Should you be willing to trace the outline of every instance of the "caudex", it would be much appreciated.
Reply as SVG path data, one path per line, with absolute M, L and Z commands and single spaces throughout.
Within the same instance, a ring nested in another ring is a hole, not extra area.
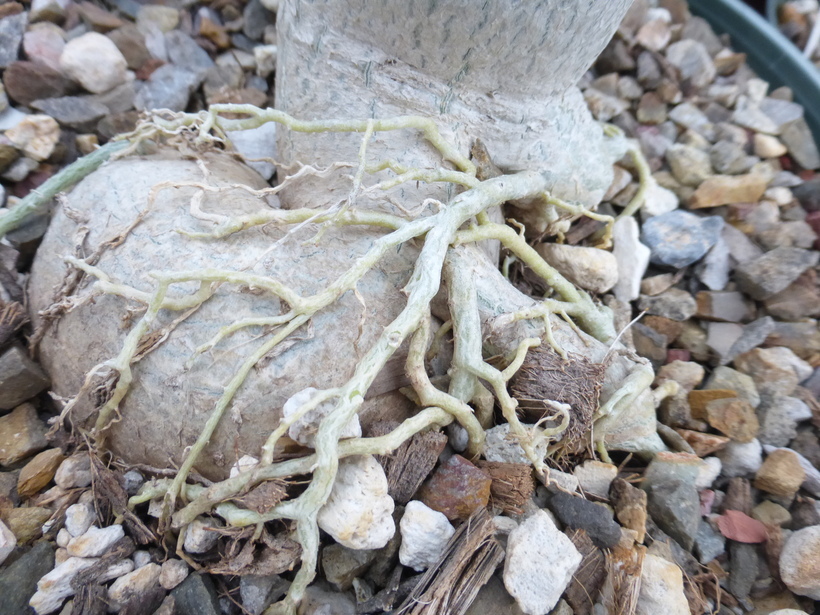
M 66 256 L 65 261 L 94 280 L 94 292 L 117 295 L 144 304 L 145 310 L 130 330 L 118 355 L 95 367 L 85 380 L 89 387 L 100 374 L 110 374 L 113 383 L 90 435 L 95 447 L 104 448 L 107 429 L 115 418 L 135 376 L 131 368 L 158 316 L 163 310 L 184 313 L 206 302 L 221 284 L 261 290 L 287 306 L 276 316 L 241 320 L 227 325 L 195 355 L 213 347 L 243 328 L 265 326 L 269 332 L 266 341 L 247 356 L 232 378 L 174 478 L 151 480 L 129 503 L 130 507 L 162 497 L 161 531 L 179 530 L 179 550 L 188 524 L 203 513 L 214 512 L 233 526 L 256 525 L 258 534 L 266 521 L 282 519 L 295 521 L 295 537 L 302 547 L 301 566 L 279 611 L 292 613 L 315 575 L 319 545 L 317 515 L 331 493 L 340 459 L 353 455 L 387 454 L 420 431 L 456 422 L 467 433 L 467 455 L 479 456 L 495 401 L 537 474 L 544 477 L 548 470 L 544 451 L 560 440 L 570 421 L 567 404 L 552 404 L 551 427 L 522 425 L 517 414 L 517 401 L 509 394 L 507 384 L 523 364 L 528 351 L 544 342 L 564 358 L 565 352 L 552 336 L 551 319 L 560 317 L 604 343 L 617 343 L 611 312 L 564 278 L 528 244 L 521 231 L 489 220 L 487 210 L 518 199 L 540 199 L 565 221 L 587 216 L 605 223 L 598 245 L 609 247 L 614 219 L 550 195 L 544 175 L 533 170 L 479 181 L 475 164 L 444 139 L 432 118 L 408 116 L 385 119 L 301 121 L 275 109 L 261 109 L 247 105 L 215 105 L 197 114 L 159 112 L 145 118 L 133 133 L 118 138 L 60 172 L 0 220 L 0 237 L 110 158 L 122 158 L 150 143 L 184 144 L 199 148 L 228 146 L 228 133 L 275 122 L 287 130 L 307 133 L 350 132 L 363 135 L 347 198 L 329 209 L 273 209 L 261 206 L 257 213 L 233 217 L 204 212 L 200 197 L 207 191 L 244 190 L 262 198 L 323 170 L 304 165 L 276 186 L 258 191 L 242 185 L 215 187 L 206 182 L 186 184 L 196 190 L 190 206 L 191 218 L 211 228 L 206 232 L 178 231 L 209 242 L 265 224 L 294 228 L 310 223 L 320 226 L 314 241 L 320 246 L 323 227 L 365 225 L 385 231 L 345 273 L 319 293 L 304 297 L 278 280 L 240 270 L 210 269 L 152 273 L 153 289 L 143 290 L 121 283 L 87 260 Z M 404 289 L 407 304 L 357 363 L 353 378 L 337 388 L 318 391 L 269 433 L 256 467 L 207 487 L 187 482 L 192 469 L 248 374 L 258 361 L 347 292 L 356 292 L 357 282 L 390 250 L 415 239 L 421 246 L 411 278 Z M 531 308 L 503 315 L 508 325 L 523 320 L 543 321 L 544 338 L 525 337 L 501 364 L 485 360 L 475 279 L 457 255 L 458 247 L 494 239 L 554 291 Z M 405 340 L 410 340 L 406 369 L 420 411 L 386 435 L 339 440 L 341 431 L 359 409 L 374 378 Z M 448 203 L 429 200 L 416 211 L 397 214 L 355 208 L 359 195 L 372 195 L 406 182 L 447 183 L 457 187 L 457 195 Z M 416 131 L 441 154 L 439 168 L 406 168 L 398 160 L 368 161 L 368 145 L 375 132 Z M 263 481 L 311 474 L 310 484 L 298 497 L 280 502 L 264 513 L 244 509 L 228 501 Z M 277 462 L 274 447 L 294 422 L 323 403 L 335 407 L 319 424 L 313 455 Z M 444 334 L 451 329 L 455 340 L 448 391 L 440 390 L 430 380 L 424 363 Z M 637 369 L 596 413 L 596 418 L 626 409 L 652 382 L 652 369 Z M 632 216 L 640 205 L 652 180 L 645 161 L 635 145 L 629 149 L 639 176 L 640 190 L 620 216 Z M 451 319 L 431 338 L 431 302 L 443 284 L 447 290 Z M 187 294 L 173 292 L 176 284 L 198 282 L 198 291 Z M 607 126 L 607 134 L 615 139 L 618 130 Z M 173 186 L 159 183 L 154 193 Z M 368 185 L 367 179 L 379 174 L 379 180 Z M 70 414 L 70 401 L 61 416 Z

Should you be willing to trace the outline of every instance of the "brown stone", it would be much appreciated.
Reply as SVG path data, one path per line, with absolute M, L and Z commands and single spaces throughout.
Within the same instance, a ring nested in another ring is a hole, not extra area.
M 5 416 L 0 417 L 0 466 L 7 466 L 15 463 L 45 448 L 48 443 L 45 436 L 47 429 L 37 416 L 36 409 L 32 404 L 24 403 Z
M 24 544 L 30 542 L 42 534 L 42 525 L 52 516 L 52 510 L 41 507 L 26 507 L 24 508 L 14 508 L 6 513 L 4 521 L 17 539 L 19 544 Z
M 665 337 L 670 344 L 675 341 L 683 329 L 683 323 L 660 316 L 652 315 L 647 315 L 642 320 L 643 324 L 653 329 Z
M 617 478 L 612 481 L 610 488 L 610 500 L 615 510 L 616 517 L 625 528 L 635 531 L 637 535 L 635 539 L 637 543 L 642 543 L 645 537 L 647 513 L 647 496 L 646 492 L 633 486 L 621 478 Z
M 15 344 L 0 354 L 0 409 L 12 409 L 49 387 L 49 382 L 42 370 L 29 356 L 25 349 Z
M 143 66 L 151 57 L 151 56 L 146 46 L 144 37 L 134 25 L 129 24 L 112 31 L 106 34 L 118 48 L 125 58 L 129 69 L 136 70 Z
M 767 187 L 768 182 L 766 178 L 760 175 L 748 174 L 735 176 L 716 175 L 705 180 L 696 190 L 689 202 L 689 208 L 695 209 L 740 203 L 751 203 L 759 201 Z
M 772 494 L 782 496 L 791 496 L 797 492 L 805 479 L 806 474 L 796 454 L 792 451 L 785 449 L 777 449 L 770 453 L 757 473 L 754 482 L 755 487 Z
M 24 9 L 23 5 L 17 2 L 13 2 L 0 3 L 0 19 L 11 16 L 21 13 Z
M 713 399 L 705 404 L 706 420 L 711 426 L 737 442 L 749 442 L 755 438 L 759 432 L 760 427 L 758 419 L 753 407 L 746 401 L 738 398 Z
M 95 30 L 103 33 L 120 27 L 125 24 L 120 18 L 100 7 L 88 1 L 84 1 L 77 5 L 82 18 Z
M 737 397 L 737 392 L 726 389 L 710 389 L 708 390 L 694 390 L 689 393 L 688 399 L 691 410 L 692 418 L 701 420 L 705 420 L 707 416 L 706 410 L 706 406 L 710 401 Z
M 695 317 L 708 320 L 739 323 L 750 320 L 755 316 L 752 308 L 741 293 L 732 291 L 702 291 L 696 294 L 697 311 Z
M 18 481 L 18 493 L 21 498 L 29 497 L 35 494 L 48 484 L 53 478 L 64 457 L 59 449 L 48 449 L 38 454 L 22 468 Z
M 705 457 L 724 448 L 731 438 L 684 429 L 675 429 L 692 448 L 699 457 Z
M 788 287 L 766 299 L 763 304 L 770 315 L 783 320 L 794 321 L 807 317 L 820 316 L 820 291 L 814 270 L 810 269 L 802 274 L 792 283 Z
M 420 500 L 429 507 L 443 513 L 450 520 L 465 520 L 478 509 L 487 506 L 490 497 L 492 481 L 491 477 L 464 458 L 459 455 L 454 455 L 434 472 L 431 478 L 420 490 Z
M 206 17 L 202 17 L 200 23 L 200 29 L 199 34 L 208 39 L 221 49 L 225 49 L 229 47 L 231 42 L 225 28 Z
M 66 81 L 60 73 L 47 65 L 28 61 L 17 61 L 11 63 L 3 75 L 3 80 L 8 96 L 16 102 L 27 106 L 35 100 L 63 96 L 66 90 Z

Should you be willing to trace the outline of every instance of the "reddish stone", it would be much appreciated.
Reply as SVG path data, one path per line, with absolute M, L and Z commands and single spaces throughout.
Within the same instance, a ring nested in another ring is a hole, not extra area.
M 766 541 L 768 536 L 766 526 L 762 523 L 737 510 L 727 510 L 723 515 L 717 518 L 717 524 L 720 531 L 726 538 L 744 543 L 761 543 Z
M 684 429 L 675 429 L 690 445 L 699 457 L 705 457 L 726 447 L 730 439 L 727 437 L 710 434 Z
M 436 470 L 420 491 L 420 500 L 429 507 L 444 514 L 450 520 L 466 520 L 475 510 L 487 506 L 489 499 L 492 480 L 490 476 L 459 455 L 455 455 Z
M 668 364 L 677 361 L 689 362 L 691 359 L 691 353 L 689 350 L 681 349 L 668 349 L 667 354 L 667 358 L 666 363 Z
M 62 96 L 66 90 L 66 81 L 60 73 L 47 65 L 28 61 L 17 61 L 10 64 L 3 76 L 3 81 L 9 97 L 16 102 L 27 106 L 35 100 Z
M 141 80 L 147 80 L 155 70 L 165 64 L 165 62 L 156 58 L 149 58 L 135 73 L 136 77 Z

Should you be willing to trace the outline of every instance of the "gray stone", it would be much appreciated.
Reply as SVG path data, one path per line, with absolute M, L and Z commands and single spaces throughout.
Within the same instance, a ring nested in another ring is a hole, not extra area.
M 735 597 L 741 600 L 748 598 L 758 573 L 758 555 L 755 545 L 731 541 L 729 545 L 730 573 L 728 581 L 728 589 Z
M 0 68 L 6 68 L 13 62 L 17 60 L 18 52 L 20 46 L 22 42 L 28 19 L 27 12 L 18 13 L 20 14 L 8 16 L 0 20 Z
M 720 39 L 715 33 L 708 21 L 698 16 L 691 16 L 684 25 L 681 34 L 681 39 L 691 39 L 700 42 L 711 56 L 717 55 L 725 47 Z
M 487 615 L 491 613 L 494 615 L 524 615 L 524 611 L 522 611 L 515 600 L 507 591 L 502 581 L 494 574 L 487 583 L 481 588 L 472 604 L 467 610 L 465 615 Z
M 134 105 L 138 110 L 169 109 L 173 111 L 183 111 L 187 106 L 191 94 L 197 86 L 200 80 L 195 73 L 185 68 L 171 64 L 166 64 L 154 71 L 135 97 Z
M 46 426 L 39 420 L 35 407 L 31 404 L 26 403 L 17 407 L 10 413 L 0 417 L 0 466 L 8 466 L 24 459 L 45 448 L 48 443 L 46 436 Z
M 694 40 L 686 39 L 670 45 L 666 51 L 666 56 L 670 63 L 678 69 L 682 80 L 687 80 L 694 86 L 700 88 L 706 86 L 716 78 L 716 70 L 713 62 L 708 52 L 703 44 Z
M 736 280 L 739 288 L 753 298 L 759 300 L 764 300 L 785 289 L 805 271 L 811 267 L 815 266 L 820 258 L 820 253 L 797 248 L 783 247 L 771 251 L 758 258 L 739 265 L 735 272 Z
M 261 175 L 266 181 L 274 175 L 275 168 L 271 160 L 277 159 L 276 138 L 277 125 L 272 121 L 253 129 L 228 133 L 230 140 L 239 153 L 248 160 L 247 164 Z
M 759 438 L 762 444 L 780 447 L 786 447 L 797 434 L 797 427 L 800 417 L 805 417 L 807 409 L 810 417 L 811 413 L 806 404 L 797 398 L 779 395 L 765 396 L 757 410 L 759 416 L 761 428 Z
M 761 400 L 754 381 L 751 377 L 732 368 L 724 366 L 720 366 L 715 368 L 703 388 L 712 390 L 717 389 L 723 389 L 735 391 L 740 399 L 747 401 L 754 409 L 758 406 Z
M 601 548 L 611 548 L 618 544 L 621 534 L 620 526 L 613 518 L 612 513 L 605 507 L 581 497 L 574 496 L 557 490 L 548 500 L 548 507 L 563 525 L 575 529 L 581 529 L 585 530 L 594 543 Z
M 646 486 L 648 498 L 647 503 L 647 510 L 659 527 L 677 542 L 686 550 L 692 550 L 700 522 L 700 504 L 698 492 L 693 483 L 686 480 L 668 480 L 666 481 L 654 481 Z
M 805 119 L 801 118 L 784 127 L 780 136 L 782 142 L 787 146 L 792 157 L 803 167 L 807 169 L 816 169 L 820 168 L 820 154 L 809 127 Z
M 638 223 L 633 217 L 627 217 L 617 220 L 613 228 L 613 253 L 618 264 L 618 281 L 614 288 L 613 293 L 618 300 L 627 303 L 638 298 L 640 291 L 640 284 L 649 263 L 651 252 L 649 248 L 640 242 Z
M 672 121 L 703 136 L 708 140 L 712 141 L 715 137 L 715 129 L 713 124 L 705 114 L 700 109 L 690 102 L 684 102 L 671 109 L 668 115 Z
M 245 6 L 243 13 L 244 22 L 243 27 L 243 34 L 252 40 L 257 41 L 261 40 L 265 29 L 268 24 L 274 23 L 274 15 L 264 7 L 259 0 L 251 0 Z
M 132 496 L 136 494 L 145 481 L 143 476 L 138 470 L 130 470 L 123 475 L 123 485 L 128 495 Z
M 240 579 L 240 594 L 243 608 L 252 615 L 260 615 L 269 605 L 278 600 L 286 593 L 290 585 L 288 581 L 277 575 L 260 576 L 256 575 L 242 575 Z
M 654 217 L 644 223 L 640 240 L 651 249 L 651 261 L 656 264 L 679 268 L 685 267 L 701 259 L 715 245 L 719 238 L 724 225 L 723 219 L 717 216 L 701 217 L 686 211 L 676 210 L 669 213 Z
M 730 252 L 727 244 L 721 236 L 709 251 L 706 256 L 697 266 L 695 271 L 698 278 L 709 289 L 715 291 L 719 291 L 724 289 L 728 283 L 731 269 Z
M 86 97 L 87 100 L 104 105 L 110 114 L 119 114 L 133 109 L 136 90 L 133 81 L 128 81 L 107 92 L 91 96 Z
M 732 361 L 738 356 L 755 348 L 763 344 L 767 337 L 775 330 L 776 324 L 774 320 L 770 316 L 766 316 L 750 323 L 744 326 L 741 335 L 721 358 L 721 364 L 726 365 Z
M 49 387 L 49 381 L 39 366 L 33 362 L 24 349 L 18 345 L 14 345 L 0 355 L 0 409 L 7 410 L 15 407 Z
M 601 294 L 610 290 L 618 281 L 617 258 L 610 252 L 591 247 L 576 246 L 551 243 L 542 243 L 535 246 L 538 253 L 552 266 L 572 283 L 585 289 Z
M 109 112 L 108 107 L 87 97 L 71 96 L 37 100 L 31 103 L 32 107 L 52 117 L 61 124 L 80 132 L 87 132 L 93 129 L 97 122 Z
M 790 536 L 785 544 L 780 557 L 780 574 L 787 587 L 793 592 L 799 595 L 806 596 L 814 600 L 820 600 L 820 525 L 801 529 Z
M 200 573 L 195 573 L 188 576 L 186 580 L 174 589 L 171 593 L 175 600 L 177 615 L 221 615 L 216 592 L 210 577 Z
M 706 324 L 707 332 L 707 337 L 706 344 L 712 353 L 717 359 L 720 364 L 725 363 L 724 359 L 728 354 L 735 343 L 739 341 L 743 333 L 743 327 L 737 323 L 714 322 L 710 322 Z
M 342 593 L 326 590 L 317 583 L 307 588 L 302 602 L 299 609 L 299 615 L 355 615 L 356 611 L 355 605 L 348 595 Z
M 798 200 L 805 210 L 809 212 L 820 211 L 820 176 L 817 176 L 793 188 L 793 194 Z
M 324 548 L 322 552 L 322 569 L 328 582 L 334 585 L 340 591 L 345 591 L 351 588 L 353 579 L 362 575 L 374 560 L 376 555 L 376 550 L 361 550 L 351 549 L 339 544 L 334 544 Z
M 804 114 L 804 110 L 802 106 L 796 103 L 785 100 L 768 97 L 760 101 L 759 106 L 760 110 L 767 115 L 776 127 L 776 134 L 780 134 L 790 123 L 803 118 Z
M 710 176 L 714 174 L 709 154 L 698 148 L 686 145 L 676 144 L 666 150 L 666 158 L 673 175 L 681 184 L 696 187 Z
M 208 71 L 214 64 L 208 53 L 197 44 L 190 36 L 179 30 L 172 30 L 165 35 L 166 48 L 170 62 L 175 65 L 182 67 L 196 74 L 198 80 L 196 83 L 197 87 L 205 77 Z
M 664 317 L 677 321 L 683 321 L 687 320 L 693 316 L 697 310 L 697 305 L 695 299 L 687 292 L 677 288 L 672 288 L 656 296 L 640 295 L 638 306 L 640 310 L 645 310 L 650 314 Z
M 48 541 L 40 541 L 15 561 L 4 568 L 0 570 L 0 594 L 3 598 L 0 602 L 0 615 L 17 615 L 30 612 L 28 602 L 37 589 L 37 581 L 54 568 L 54 548 Z
M 721 238 L 726 244 L 731 258 L 734 263 L 739 264 L 745 263 L 753 260 L 763 255 L 763 250 L 753 242 L 742 231 L 731 225 L 724 225 L 721 234 Z
M 695 542 L 694 551 L 701 564 L 705 565 L 724 553 L 726 545 L 726 539 L 721 533 L 717 531 L 705 520 L 701 520 Z
M 724 140 L 716 143 L 710 148 L 709 157 L 712 165 L 717 172 L 721 174 L 736 175 L 748 172 L 759 160 L 757 157 L 747 155 L 745 149 L 741 146 L 733 142 Z

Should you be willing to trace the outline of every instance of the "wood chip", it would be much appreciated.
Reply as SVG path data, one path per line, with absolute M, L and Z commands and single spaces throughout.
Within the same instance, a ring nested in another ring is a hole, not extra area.
M 104 465 L 95 454 L 90 454 L 92 479 L 92 486 L 99 519 L 104 519 L 112 514 L 122 517 L 130 535 L 140 544 L 144 545 L 154 542 L 158 542 L 158 538 L 128 506 L 128 496 L 120 481 L 119 473 L 111 470 Z
M 637 603 L 640 592 L 642 567 L 646 549 L 640 546 L 628 548 L 619 545 L 607 553 L 606 557 L 607 575 L 601 593 L 601 601 L 609 615 L 634 615 L 637 607 Z
M 518 515 L 523 514 L 525 505 L 532 497 L 535 487 L 535 482 L 531 466 L 527 464 L 481 461 L 477 461 L 477 467 L 487 473 L 492 478 L 491 489 L 491 504 L 496 507 L 501 508 L 505 514 L 513 514 Z
M 486 509 L 480 508 L 459 527 L 437 562 L 426 571 L 414 589 L 396 612 L 397 615 L 463 615 L 473 602 L 480 589 L 489 579 L 504 557 L 504 550 L 494 537 L 495 525 Z
M 427 476 L 432 470 L 447 443 L 447 436 L 439 431 L 426 431 L 415 435 L 399 447 L 391 455 L 380 455 L 375 457 L 382 466 L 388 479 L 388 493 L 397 504 L 403 505 L 410 501 Z M 377 422 L 371 427 L 369 436 L 376 437 L 389 433 L 399 426 L 399 422 Z
M 233 499 L 232 501 L 241 506 L 247 509 L 252 510 L 260 514 L 266 513 L 284 499 L 287 495 L 287 483 L 283 480 L 274 480 L 266 481 L 253 488 L 242 496 Z
M 568 536 L 582 556 L 581 564 L 574 574 L 565 594 L 565 598 L 573 610 L 574 615 L 588 615 L 592 612 L 594 605 L 598 600 L 600 591 L 607 575 L 606 558 L 602 550 L 595 546 L 592 541 L 584 530 L 575 530 Z

